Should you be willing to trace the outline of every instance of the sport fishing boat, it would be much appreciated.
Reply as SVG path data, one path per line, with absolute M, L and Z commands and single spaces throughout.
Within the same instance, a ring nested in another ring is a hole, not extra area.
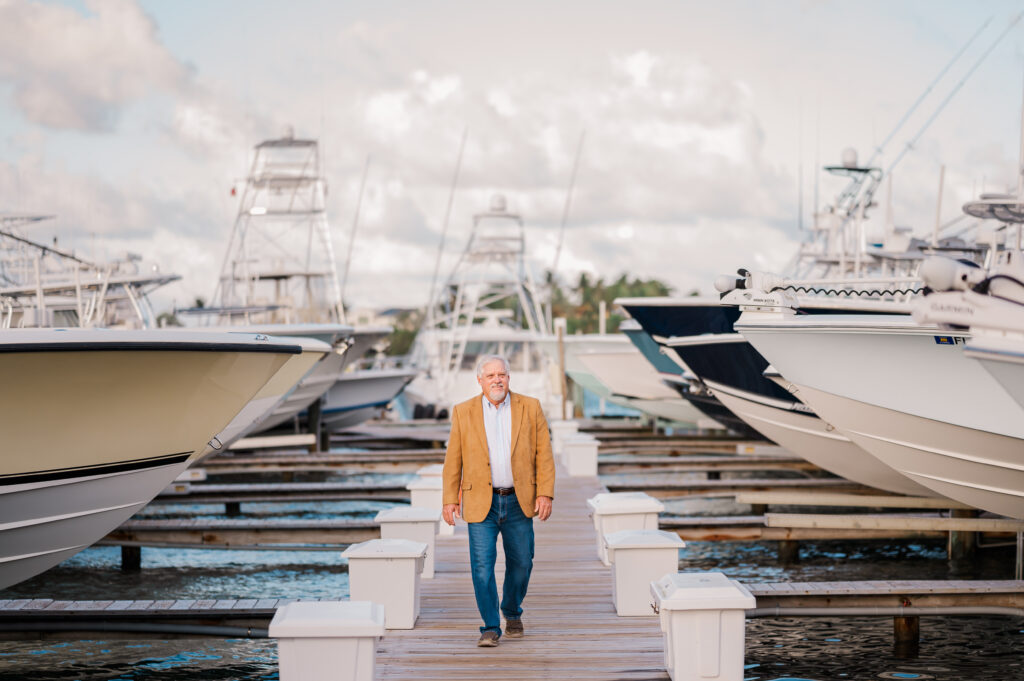
M 172 333 L 159 330 L 50 329 L 0 330 L 0 376 L 0 428 L 4 442 L 0 473 L 0 588 L 7 587 L 48 569 L 100 539 L 154 498 L 208 446 L 301 348 L 295 344 L 254 334 Z
M 1024 469 L 1019 462 L 1024 446 L 1024 412 L 982 366 L 962 352 L 971 334 L 962 330 L 952 333 L 934 324 L 918 324 L 907 314 L 892 314 L 881 301 L 851 301 L 861 314 L 799 314 L 801 304 L 792 296 L 766 285 L 728 294 L 736 303 L 748 296 L 736 328 L 781 373 L 813 411 L 865 451 L 908 478 L 942 496 L 1003 515 L 1024 518 Z
M 821 420 L 788 383 L 779 384 L 764 374 L 770 362 L 734 329 L 741 303 L 751 308 L 750 301 L 679 299 L 620 301 L 667 353 L 672 352 L 697 379 L 692 396 L 710 395 L 728 412 L 730 428 L 737 421 L 824 469 L 848 479 L 888 491 L 917 495 L 933 493 L 856 447 L 830 423 Z M 817 214 L 808 237 L 795 256 L 783 285 L 802 300 L 801 313 L 843 312 L 856 309 L 856 304 L 846 304 L 839 292 L 854 289 L 859 293 L 884 297 L 903 296 L 920 281 L 906 274 L 923 256 L 923 241 L 911 239 L 888 219 L 883 242 L 870 250 L 864 248 L 863 223 L 882 176 L 881 169 L 859 166 L 852 150 L 846 151 L 842 165 L 825 169 L 850 181 L 828 209 Z M 732 275 L 715 284 L 721 294 L 743 288 L 744 273 L 738 279 Z M 908 313 L 910 308 L 882 304 L 878 311 Z M 964 244 L 936 237 L 936 244 L 951 246 Z M 752 294 L 747 290 L 735 293 L 734 297 Z
M 327 357 L 261 425 L 264 430 L 277 427 L 302 414 L 315 400 L 323 398 L 322 414 L 348 412 L 347 423 L 358 414 L 371 415 L 373 410 L 354 410 L 352 405 L 379 404 L 384 387 L 396 388 L 384 403 L 393 399 L 405 384 L 394 380 L 394 369 L 373 378 L 377 368 L 365 369 L 358 380 L 343 377 L 346 371 L 351 371 L 368 347 L 390 334 L 390 327 L 352 327 L 345 324 L 345 314 L 326 206 L 327 184 L 317 141 L 288 134 L 281 138 L 263 141 L 255 146 L 252 164 L 239 199 L 239 207 L 224 256 L 220 277 L 210 306 L 187 311 L 211 317 L 217 325 L 235 325 L 293 337 L 307 332 L 324 341 L 326 333 L 334 333 L 335 356 Z M 331 332 L 324 325 L 344 328 Z M 415 371 L 405 370 L 410 380 Z
M 902 494 L 933 495 L 930 490 L 915 483 L 856 446 L 803 402 L 793 386 L 777 375 L 768 375 L 769 363 L 740 333 L 711 333 L 665 339 L 664 344 L 675 351 L 716 397 L 735 415 L 764 436 L 819 467 L 849 480 L 875 488 Z M 839 311 L 846 303 L 836 299 L 814 300 L 807 299 L 801 312 L 818 314 Z M 908 310 L 896 304 L 886 304 L 886 311 Z M 872 279 L 872 286 L 881 287 L 884 281 Z M 727 305 L 734 300 L 726 295 L 721 302 Z M 734 306 L 733 313 L 738 316 L 740 309 Z
M 1024 253 L 1022 249 L 1022 232 L 1024 225 L 1024 181 L 1023 174 L 1019 180 L 1017 194 L 989 194 L 964 205 L 964 212 L 979 218 L 998 220 L 1016 229 L 1016 247 L 1002 251 L 996 265 L 988 270 L 970 267 L 964 263 L 943 258 L 933 258 L 922 265 L 922 272 L 934 292 L 926 297 L 913 309 L 917 321 L 937 323 L 952 330 L 969 328 L 973 338 L 965 346 L 965 355 L 976 359 L 1020 405 L 1024 408 Z
M 792 288 L 771 275 L 754 275 L 725 295 L 745 311 L 735 326 L 797 390 L 799 397 L 858 446 L 917 483 L 945 497 L 1005 516 L 1024 519 L 1024 407 L 1004 385 L 1012 376 L 975 358 L 987 346 L 982 337 L 993 338 L 987 345 L 994 350 L 1015 332 L 993 323 L 993 308 L 1003 302 L 1024 300 L 1020 225 L 1024 220 L 1024 165 L 1020 165 L 1016 194 L 988 195 L 965 205 L 963 211 L 972 217 L 1018 224 L 1016 249 L 1009 249 L 1006 226 L 1002 249 L 994 237 L 987 248 L 966 249 L 986 256 L 985 268 L 970 260 L 931 259 L 920 264 L 918 275 L 927 287 L 922 293 L 957 288 L 961 293 L 930 293 L 914 303 L 914 315 L 887 314 L 882 302 L 852 301 L 846 305 L 862 314 L 803 314 Z M 732 287 L 717 282 L 720 292 Z

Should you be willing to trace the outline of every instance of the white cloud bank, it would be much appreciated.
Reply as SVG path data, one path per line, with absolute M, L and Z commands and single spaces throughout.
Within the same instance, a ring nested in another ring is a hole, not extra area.
M 543 6 L 544 30 L 515 33 L 518 17 L 480 29 L 481 8 L 467 5 L 464 19 L 410 6 L 408 12 L 356 17 L 353 7 L 321 8 L 294 31 L 300 11 L 286 12 L 271 4 L 249 3 L 234 29 L 217 21 L 173 22 L 179 33 L 159 24 L 161 5 L 151 6 L 152 17 L 130 0 L 87 3 L 89 12 L 24 0 L 0 0 L 0 130 L 10 129 L 0 141 L 0 211 L 17 209 L 59 214 L 61 228 L 83 242 L 94 233 L 186 276 L 160 299 L 183 301 L 211 294 L 236 205 L 227 192 L 247 170 L 252 146 L 292 126 L 299 137 L 320 137 L 330 189 L 328 208 L 341 268 L 364 161 L 372 158 L 346 298 L 358 305 L 423 305 L 429 286 L 458 145 L 464 128 L 470 131 L 448 234 L 443 273 L 465 243 L 471 214 L 486 208 L 491 193 L 502 192 L 527 221 L 530 244 L 543 268 L 552 260 L 569 177 L 580 134 L 586 135 L 559 269 L 572 282 L 583 268 L 598 276 L 660 277 L 681 292 L 709 288 L 715 275 L 743 265 L 779 269 L 795 249 L 797 190 L 793 159 L 778 158 L 797 128 L 779 130 L 799 108 L 792 93 L 803 88 L 842 115 L 825 116 L 825 124 L 845 123 L 870 103 L 854 101 L 847 89 L 855 81 L 862 99 L 865 63 L 849 63 L 857 78 L 846 81 L 834 54 L 822 66 L 782 36 L 738 24 L 740 12 L 697 4 L 682 6 L 689 40 L 679 39 L 664 20 L 630 15 L 628 31 L 582 29 L 571 11 Z M 916 153 L 928 162 L 898 177 L 897 222 L 933 217 L 936 162 L 962 136 L 923 141 Z M 982 143 L 973 157 L 994 188 L 1017 144 Z M 960 199 L 975 167 L 947 172 L 947 204 Z M 889 99 L 898 87 L 873 74 Z M 717 20 L 730 28 L 718 38 L 708 33 Z M 835 160 L 834 145 L 822 148 L 822 161 Z M 615 12 L 603 6 L 592 11 L 599 20 Z M 203 18 L 206 7 L 181 6 Z M 788 54 L 785 70 L 770 62 Z M 878 118 L 895 121 L 899 112 L 886 111 Z

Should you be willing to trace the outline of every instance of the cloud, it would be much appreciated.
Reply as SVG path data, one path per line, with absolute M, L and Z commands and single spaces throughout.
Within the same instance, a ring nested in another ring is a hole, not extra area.
M 742 266 L 780 269 L 797 246 L 796 136 L 803 135 L 803 157 L 820 145 L 822 160 L 831 161 L 843 144 L 871 137 L 862 130 L 895 117 L 878 102 L 904 97 L 914 60 L 890 59 L 892 72 L 840 63 L 833 50 L 808 50 L 805 32 L 831 47 L 835 37 L 794 21 L 796 9 L 755 10 L 753 23 L 712 5 L 661 7 L 655 21 L 622 23 L 623 10 L 587 6 L 591 25 L 580 30 L 576 7 L 482 8 L 469 4 L 450 14 L 408 4 L 398 14 L 386 8 L 337 5 L 312 16 L 258 3 L 246 6 L 245 24 L 236 30 L 209 19 L 236 11 L 216 4 L 193 8 L 194 35 L 178 15 L 163 26 L 169 44 L 189 52 L 169 54 L 152 19 L 127 0 L 90 4 L 91 13 L 21 0 L 0 0 L 0 99 L 40 126 L 22 125 L 8 140 L 8 167 L 0 166 L 0 204 L 60 214 L 63 225 L 117 239 L 185 276 L 184 286 L 209 296 L 237 206 L 227 189 L 248 170 L 253 146 L 293 125 L 296 137 L 320 139 L 329 189 L 327 208 L 339 270 L 343 265 L 364 162 L 371 159 L 346 296 L 357 305 L 425 303 L 462 131 L 469 131 L 448 229 L 442 277 L 466 243 L 473 214 L 486 208 L 492 193 L 504 193 L 526 220 L 529 252 L 545 267 L 553 260 L 573 160 L 581 133 L 586 133 L 559 265 L 563 272 L 664 278 L 680 292 L 707 287 L 715 275 Z M 934 216 L 939 159 L 978 128 L 972 122 L 970 132 L 938 136 L 942 144 L 931 150 L 926 137 L 896 174 L 896 223 Z M 1013 179 L 1016 148 L 996 142 L 963 169 L 948 162 L 944 214 L 953 214 L 976 169 L 991 190 Z M 812 172 L 805 158 L 805 223 L 810 221 Z M 818 97 L 824 146 L 815 143 L 813 99 Z M 196 254 L 209 252 L 215 260 L 196 267 Z M 148 4 L 157 19 L 173 10 Z M 851 91 L 867 93 L 852 105 L 845 96 Z M 75 133 L 116 130 L 103 138 Z M 202 58 L 195 70 L 182 64 Z
M 189 72 L 160 43 L 155 24 L 132 0 L 88 0 L 89 16 L 69 7 L 22 0 L 0 1 L 0 80 L 11 83 L 14 104 L 31 121 L 51 128 L 101 132 L 114 130 L 124 108 L 151 91 L 175 92 L 188 80 Z

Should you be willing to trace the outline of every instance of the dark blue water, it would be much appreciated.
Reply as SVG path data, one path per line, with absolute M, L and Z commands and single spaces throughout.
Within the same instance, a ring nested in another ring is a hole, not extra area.
M 873 618 L 790 618 L 750 619 L 747 623 L 745 679 L 762 681 L 856 679 L 940 679 L 946 681 L 1024 681 L 1024 618 L 994 617 L 922 617 L 919 657 L 902 660 L 894 655 L 891 618 Z M 347 598 L 348 570 L 338 551 L 258 551 L 143 549 L 141 572 L 121 573 L 118 547 L 95 547 L 22 584 L 0 591 L 0 598 L 108 599 L 245 598 Z M 188 639 L 164 641 L 108 638 L 102 641 L 0 642 L 0 681 L 53 681 L 238 679 L 248 681 L 278 678 L 274 640 Z M 884 579 L 942 579 L 948 576 L 944 544 L 940 542 L 804 542 L 798 564 L 784 566 L 778 564 L 775 543 L 727 543 L 691 542 L 681 553 L 681 570 L 716 570 L 743 581 L 826 581 Z M 270 517 L 366 517 L 394 504 L 369 502 L 243 505 L 247 515 Z M 1006 579 L 1013 575 L 1012 547 L 981 550 L 975 578 Z M 163 505 L 146 508 L 145 517 L 220 516 L 224 507 Z

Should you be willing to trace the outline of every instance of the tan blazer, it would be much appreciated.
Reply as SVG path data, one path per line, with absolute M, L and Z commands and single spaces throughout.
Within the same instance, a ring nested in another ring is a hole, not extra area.
M 460 488 L 462 492 L 463 518 L 468 522 L 479 522 L 485 519 L 490 509 L 492 498 L 491 472 L 484 421 L 481 394 L 454 406 L 451 418 L 452 423 L 443 470 L 443 504 L 458 504 Z M 538 400 L 511 392 L 511 467 L 517 499 L 525 515 L 533 518 L 537 495 L 554 498 L 555 469 L 547 423 Z

